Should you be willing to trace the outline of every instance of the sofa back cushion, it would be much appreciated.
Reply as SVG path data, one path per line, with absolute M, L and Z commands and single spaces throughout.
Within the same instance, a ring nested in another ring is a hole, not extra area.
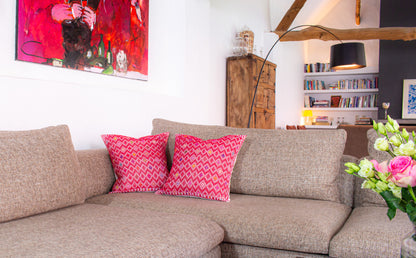
M 161 119 L 154 119 L 152 134 L 158 134 L 162 132 L 170 132 L 167 154 L 169 166 L 171 165 L 174 148 L 174 138 L 176 134 L 184 134 L 191 135 L 205 140 L 218 138 L 228 135 L 248 135 L 238 155 L 231 179 L 231 192 L 235 193 L 271 196 L 293 197 L 335 201 L 340 202 L 340 177 L 339 170 L 346 139 L 346 134 L 344 130 L 280 130 L 235 128 L 220 126 L 195 125 L 173 122 Z
M 109 193 L 115 181 L 115 175 L 113 171 L 111 160 L 107 149 L 90 149 L 86 150 L 77 150 L 76 153 L 81 167 L 82 173 L 85 178 L 86 184 L 86 198 Z
M 361 186 L 363 182 L 363 179 L 357 178 L 355 180 L 354 204 L 355 207 L 370 206 L 387 206 L 384 200 L 380 195 L 373 191 L 369 189 L 362 189 Z M 381 137 L 383 136 L 378 135 L 376 131 L 372 128 L 367 131 L 367 136 L 368 144 L 367 148 L 368 150 L 369 156 L 364 158 L 371 160 L 373 159 L 381 162 L 385 160 L 389 160 L 392 158 L 387 152 L 379 151 L 374 148 L 374 144 L 377 138 Z
M 0 159 L 1 163 L 0 170 L 0 222 L 11 220 L 81 203 L 85 200 L 85 179 L 81 174 L 81 170 L 74 149 L 68 127 L 63 125 L 36 130 L 24 131 L 0 131 Z
M 371 128 L 372 129 L 367 130 L 367 141 L 368 139 L 367 147 L 370 159 L 374 159 L 380 162 L 385 161 L 383 160 L 388 160 L 392 159 L 392 156 L 386 152 L 377 150 L 374 148 L 374 144 L 377 139 L 378 138 L 385 137 L 376 133 L 378 132 Z

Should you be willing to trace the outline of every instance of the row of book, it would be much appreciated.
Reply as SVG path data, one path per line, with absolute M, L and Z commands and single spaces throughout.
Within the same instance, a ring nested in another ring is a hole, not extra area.
M 366 117 L 362 116 L 363 117 L 356 117 L 355 121 L 355 125 L 372 125 L 373 121 L 374 120 L 370 117 Z
M 330 84 L 326 85 L 324 81 L 320 80 L 304 80 L 304 90 L 331 90 L 354 89 L 377 89 L 378 87 L 378 77 L 377 77 L 373 79 L 360 79 L 344 80 L 340 80 L 335 83 Z
M 316 116 L 315 119 L 315 121 L 311 124 L 316 125 L 330 125 L 330 122 L 328 116 Z
M 321 80 L 304 80 L 304 90 L 323 90 L 327 89 L 325 85 L 325 82 Z
M 330 86 L 337 89 L 374 89 L 378 88 L 378 77 L 377 77 L 373 79 L 362 79 L 344 80 L 340 80 L 335 84 Z
M 304 105 L 305 108 L 326 108 L 330 107 L 335 108 L 362 108 L 377 107 L 377 94 L 371 94 L 373 95 L 357 96 L 352 97 L 339 99 L 336 101 L 322 100 L 318 100 L 313 97 L 307 96 L 305 94 Z
M 341 98 L 339 105 L 340 108 L 363 108 L 376 107 L 377 105 L 377 97 L 376 93 L 371 95 L 361 96 L 356 96 L 348 98 Z
M 304 72 L 307 73 L 324 72 L 331 72 L 330 65 L 329 63 L 312 63 L 310 64 L 305 64 L 304 67 Z
M 314 125 L 331 125 L 332 123 L 330 120 L 328 116 L 316 116 L 314 120 L 315 121 L 311 123 Z M 370 117 L 363 116 L 359 117 L 357 116 L 355 120 L 355 125 L 372 125 L 373 121 L 374 120 Z M 344 119 L 345 118 L 340 119 L 340 117 L 338 117 L 337 120 L 337 124 L 342 124 Z
M 305 101 L 304 106 L 306 108 L 324 108 L 329 107 L 330 103 L 330 101 L 326 100 L 317 100 L 313 97 L 312 97 L 305 95 L 304 98 L 305 96 L 304 103 Z

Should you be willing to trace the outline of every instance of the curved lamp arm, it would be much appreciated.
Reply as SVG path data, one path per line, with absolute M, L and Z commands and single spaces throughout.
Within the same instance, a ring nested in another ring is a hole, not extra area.
M 288 30 L 281 35 L 272 46 L 265 57 L 260 70 L 255 88 L 254 94 L 251 105 L 248 122 L 247 127 L 248 128 L 250 128 L 251 119 L 252 115 L 258 87 L 263 70 L 265 64 L 270 54 L 273 49 L 282 38 L 288 33 L 298 28 L 303 27 L 313 27 L 318 28 L 329 33 L 329 34 L 333 35 L 335 39 L 339 40 L 342 44 L 343 43 L 337 36 L 327 29 L 321 26 L 317 25 L 298 25 Z

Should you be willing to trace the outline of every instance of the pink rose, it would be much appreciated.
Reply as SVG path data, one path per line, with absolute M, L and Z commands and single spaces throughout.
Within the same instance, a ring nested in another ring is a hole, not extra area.
M 413 161 L 411 157 L 407 156 L 397 156 L 391 160 L 389 165 L 388 168 L 390 173 L 391 171 L 392 175 L 394 175 L 404 173 L 408 168 L 412 166 Z
M 389 173 L 390 171 L 392 175 L 392 181 L 398 186 L 402 187 L 406 187 L 409 185 L 412 187 L 416 186 L 416 161 L 414 161 L 411 157 L 405 156 L 397 156 L 391 160 L 388 166 Z
M 379 163 L 375 160 L 371 160 L 370 162 L 372 162 L 375 169 L 375 170 L 384 174 L 388 172 L 389 172 L 388 169 L 387 161 L 385 161 L 381 163 Z

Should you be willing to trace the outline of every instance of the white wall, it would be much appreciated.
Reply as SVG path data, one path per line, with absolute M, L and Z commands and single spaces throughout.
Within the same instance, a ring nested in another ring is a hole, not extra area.
M 212 33 L 211 44 L 215 46 L 211 56 L 221 56 L 224 58 L 232 54 L 232 44 L 235 33 L 247 27 L 254 32 L 254 45 L 257 50 L 256 54 L 264 58 L 269 50 L 277 39 L 277 35 L 270 32 L 274 27 L 272 20 L 280 20 L 294 0 L 258 0 L 254 1 L 250 0 L 211 0 Z M 287 124 L 299 124 L 299 119 L 301 112 L 303 100 L 303 65 L 304 61 L 303 52 L 303 43 L 279 43 L 272 51 L 268 59 L 277 64 L 276 79 L 276 127 L 283 127 Z M 225 62 L 214 68 L 215 74 L 222 74 L 222 78 L 213 76 L 218 79 L 217 83 L 225 84 Z M 223 47 L 225 43 L 227 47 Z
M 222 94 L 223 90 L 218 87 L 209 89 L 209 75 L 206 70 L 210 61 L 210 51 L 208 42 L 202 44 L 203 51 L 198 55 L 194 55 L 200 36 L 206 35 L 195 31 L 209 31 L 209 22 L 202 18 L 209 18 L 209 0 L 189 1 L 184 0 L 174 1 L 164 0 L 150 1 L 149 78 L 148 82 L 106 76 L 89 73 L 14 61 L 15 1 L 3 0 L 0 7 L 1 31 L 3 38 L 0 42 L 1 56 L 0 77 L 0 115 L 2 119 L 0 126 L 1 130 L 18 130 L 36 128 L 58 124 L 69 124 L 76 149 L 99 148 L 104 147 L 99 136 L 104 133 L 116 133 L 139 137 L 150 133 L 152 118 L 160 117 L 179 121 L 212 124 L 223 124 L 225 115 L 214 109 L 210 109 L 207 104 L 213 102 L 210 96 L 212 91 Z M 203 95 L 206 99 L 201 101 Z
M 246 25 L 256 33 L 256 45 L 263 46 L 263 32 L 269 28 L 268 1 L 234 0 L 150 0 L 149 61 L 149 77 L 148 82 L 120 78 L 29 63 L 14 61 L 16 0 L 1 0 L 0 5 L 0 32 L 2 36 L 0 43 L 0 130 L 24 130 L 59 124 L 69 124 L 74 144 L 76 149 L 104 148 L 99 135 L 105 133 L 115 133 L 138 137 L 150 134 L 152 119 L 158 117 L 184 122 L 207 124 L 225 124 L 225 58 L 231 54 L 232 38 L 235 32 Z
M 14 61 L 16 0 L 1 0 L 0 5 L 0 32 L 2 36 L 0 43 L 0 130 L 24 130 L 58 124 L 69 124 L 76 149 L 104 148 L 99 135 L 105 133 L 115 133 L 138 137 L 150 134 L 152 119 L 158 117 L 184 122 L 206 124 L 225 124 L 225 105 L 226 57 L 232 55 L 232 44 L 235 33 L 247 27 L 255 33 L 254 43 L 258 54 L 264 57 L 276 39 L 275 34 L 269 32 L 276 26 L 270 20 L 280 20 L 294 0 L 175 0 L 150 0 L 149 78 L 146 82 L 15 61 Z M 270 55 L 270 61 L 277 63 L 276 100 L 276 125 L 298 124 L 303 100 L 303 60 L 318 62 L 317 57 L 325 56 L 319 49 L 329 53 L 329 46 L 319 46 L 320 42 L 310 41 L 304 58 L 303 43 L 295 42 L 279 43 Z M 328 3 L 342 3 L 341 8 L 333 8 L 333 4 L 317 4 L 316 0 L 311 0 L 304 6 L 310 15 L 301 13 L 293 25 L 310 22 L 311 17 L 323 21 L 322 25 L 340 27 L 328 22 L 340 17 L 339 13 L 349 5 L 347 20 L 354 13 L 350 10 L 355 1 L 351 0 L 346 1 L 324 0 Z M 371 10 L 363 1 L 363 25 L 372 25 L 377 16 L 367 15 L 370 11 L 378 14 L 378 10 Z M 367 60 L 370 64 L 379 62 L 372 58 Z M 331 10 L 323 11 L 323 6 L 329 6 Z M 373 4 L 379 0 L 369 0 Z

